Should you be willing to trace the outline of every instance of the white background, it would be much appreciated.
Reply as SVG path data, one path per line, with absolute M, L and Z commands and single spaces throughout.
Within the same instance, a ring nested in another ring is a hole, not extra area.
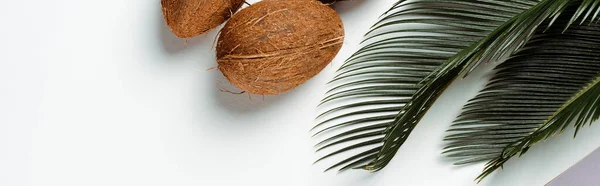
M 170 33 L 162 20 L 159 0 L 104 0 L 100 1 L 66 0 L 38 0 L 18 1 L 0 0 L 0 151 L 0 185 L 12 186 L 31 185 L 41 186 L 122 185 L 174 185 L 178 186 L 219 185 L 313 186 L 456 185 L 478 185 L 472 180 L 481 172 L 482 164 L 457 167 L 440 155 L 444 133 L 462 105 L 482 88 L 489 73 L 484 70 L 452 85 L 422 121 L 388 167 L 382 171 L 374 174 L 361 171 L 353 171 L 341 174 L 321 173 L 325 165 L 311 163 L 317 158 L 312 146 L 316 141 L 310 138 L 309 130 L 317 112 L 315 108 L 336 68 L 355 50 L 367 29 L 395 1 L 391 0 L 359 0 L 341 3 L 337 7 L 345 23 L 347 39 L 344 47 L 332 64 L 316 77 L 292 92 L 279 96 L 269 97 L 238 95 L 220 92 L 219 88 L 233 89 L 217 70 L 205 71 L 216 65 L 212 43 L 217 31 L 191 39 L 187 44 Z M 572 139 L 572 131 L 534 147 L 526 156 L 509 162 L 503 170 L 494 174 L 479 185 L 483 186 L 518 185 L 530 186 L 543 185 L 600 146 L 600 126 L 584 128 L 576 139 Z

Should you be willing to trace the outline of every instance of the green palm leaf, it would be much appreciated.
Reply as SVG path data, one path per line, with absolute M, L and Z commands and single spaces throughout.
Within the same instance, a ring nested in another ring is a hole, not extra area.
M 478 177 L 479 181 L 484 178 L 500 167 L 513 156 L 524 153 L 533 145 L 549 137 L 561 132 L 571 125 L 576 128 L 576 132 L 587 123 L 597 120 L 600 114 L 600 25 L 592 24 L 588 26 L 575 26 L 562 33 L 563 29 L 554 27 L 546 32 L 540 29 L 527 45 L 505 62 L 497 67 L 498 71 L 484 90 L 464 107 L 463 112 L 454 123 L 450 130 L 451 134 L 445 139 L 451 142 L 447 145 L 445 153 L 458 159 L 457 164 L 462 164 L 480 161 L 489 161 L 482 175 Z M 561 20 L 566 24 L 569 19 Z
M 480 161 L 492 160 L 487 166 L 485 171 L 479 178 L 480 180 L 498 168 L 509 159 L 515 155 L 525 153 L 529 147 L 538 142 L 564 130 L 574 120 L 574 125 L 578 130 L 586 123 L 596 120 L 600 113 L 593 109 L 598 109 L 597 99 L 600 95 L 598 81 L 600 69 L 600 28 L 596 23 L 589 26 L 576 26 L 561 34 L 563 30 L 555 27 L 546 33 L 541 28 L 533 39 L 521 50 L 506 62 L 498 67 L 499 71 L 483 91 L 466 105 L 462 113 L 449 131 L 453 133 L 446 138 L 450 142 L 445 151 L 449 156 L 459 158 L 458 165 Z M 573 19 L 568 16 L 563 16 L 561 25 L 573 23 Z M 569 12 L 567 15 L 577 14 L 578 10 Z
M 504 1 L 482 0 L 418 0 L 416 1 L 398 1 L 384 16 L 379 22 L 374 25 L 364 41 L 365 45 L 346 61 L 331 82 L 332 87 L 322 102 L 321 107 L 330 106 L 330 108 L 318 117 L 322 121 L 313 129 L 317 136 L 326 135 L 321 143 L 317 144 L 318 150 L 341 148 L 326 155 L 317 161 L 339 154 L 358 149 L 358 153 L 345 158 L 339 163 L 332 166 L 327 170 L 338 167 L 342 170 L 359 167 L 377 170 L 385 167 L 425 113 L 422 108 L 428 108 L 454 77 L 458 75 L 459 70 L 453 70 L 455 76 L 430 86 L 428 77 L 453 56 L 485 37 L 514 16 L 534 6 L 540 0 L 514 0 Z M 417 100 L 413 98 L 420 93 L 431 93 L 428 99 Z M 415 24 L 421 26 L 416 29 Z M 367 163 L 372 164 L 366 168 Z
M 498 61 L 512 54 L 528 41 L 538 27 L 548 20 L 550 22 L 546 24 L 549 27 L 560 17 L 567 7 L 577 7 L 576 12 L 564 17 L 570 19 L 568 23 L 562 24 L 565 30 L 578 19 L 581 19 L 581 24 L 588 19 L 590 23 L 597 18 L 600 10 L 600 0 L 542 0 L 534 6 L 507 21 L 483 39 L 472 45 L 455 56 L 449 61 L 449 65 L 441 69 L 437 76 L 445 76 L 445 71 L 449 71 L 454 68 L 463 68 L 468 71 L 465 75 L 472 71 L 480 64 L 484 62 L 493 62 Z M 461 66 L 466 65 L 466 68 Z
M 482 0 L 416 0 L 412 1 L 399 1 L 372 29 L 365 40 L 367 44 L 346 61 L 332 82 L 333 86 L 321 105 L 340 103 L 318 117 L 324 119 L 314 128 L 321 128 L 315 134 L 334 133 L 319 144 L 321 150 L 345 144 L 341 149 L 330 153 L 319 160 L 352 150 L 361 149 L 360 153 L 345 159 L 331 168 L 342 166 L 341 171 L 352 167 L 376 171 L 385 167 L 390 161 L 426 112 L 448 85 L 464 71 L 469 72 L 482 62 L 497 61 L 513 53 L 524 45 L 539 26 L 548 20 L 550 26 L 562 14 L 569 5 L 578 5 L 577 11 L 573 14 L 568 24 L 563 24 L 564 29 L 581 17 L 593 19 L 598 16 L 598 0 L 518 0 L 504 1 Z M 411 28 L 410 24 L 427 25 L 423 28 Z

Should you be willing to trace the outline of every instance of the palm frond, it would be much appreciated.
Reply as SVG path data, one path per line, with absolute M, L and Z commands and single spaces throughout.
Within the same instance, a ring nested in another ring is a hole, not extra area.
M 551 136 L 561 132 L 571 125 L 578 130 L 587 123 L 597 120 L 600 114 L 600 25 L 596 24 L 571 26 L 567 31 L 560 27 L 538 28 L 536 33 L 526 45 L 505 62 L 497 66 L 497 72 L 483 91 L 463 107 L 462 113 L 453 124 L 445 140 L 449 141 L 444 153 L 457 159 L 456 164 L 464 164 L 482 161 L 489 161 L 484 171 L 477 179 L 480 181 L 500 167 L 513 156 L 524 153 L 533 145 Z M 565 15 L 553 21 L 560 25 L 567 25 L 573 23 L 572 15 L 578 14 L 581 10 L 577 9 L 572 11 L 564 11 Z
M 327 170 L 339 167 L 343 170 L 351 168 L 361 168 L 375 171 L 384 168 L 389 162 L 431 105 L 462 69 L 446 70 L 447 78 L 440 77 L 430 78 L 434 72 L 438 72 L 441 67 L 447 66 L 449 59 L 485 37 L 509 20 L 539 3 L 539 0 L 508 0 L 504 1 L 484 0 L 419 0 L 407 1 L 401 0 L 396 3 L 368 33 L 364 42 L 365 45 L 345 62 L 331 82 L 332 87 L 327 93 L 320 106 L 332 106 L 317 118 L 322 121 L 314 127 L 316 137 L 328 134 L 317 146 L 321 150 L 339 147 L 340 149 L 327 154 L 320 160 L 353 150 L 360 149 L 358 153 L 345 158 Z
M 509 56 L 522 47 L 529 39 L 540 25 L 548 20 L 550 22 L 546 24 L 549 29 L 553 24 L 565 11 L 567 7 L 577 7 L 576 12 L 565 17 L 570 17 L 569 23 L 563 24 L 565 32 L 578 18 L 582 20 L 582 25 L 587 19 L 591 25 L 592 22 L 598 19 L 600 8 L 600 0 L 542 0 L 534 6 L 512 18 L 506 22 L 484 38 L 455 56 L 449 62 L 453 64 L 441 70 L 443 76 L 445 70 L 450 71 L 449 68 L 458 68 L 459 66 L 466 65 L 465 72 L 465 76 L 476 68 L 480 64 L 486 62 L 495 62 Z

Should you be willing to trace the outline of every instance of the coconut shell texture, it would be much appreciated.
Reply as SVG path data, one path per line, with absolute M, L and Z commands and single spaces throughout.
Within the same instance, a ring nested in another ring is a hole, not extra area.
M 224 22 L 243 5 L 244 0 L 161 0 L 162 10 L 165 21 L 175 35 L 181 38 L 190 38 L 207 32 L 222 24 Z
M 231 18 L 221 31 L 216 49 L 218 68 L 230 82 L 247 93 L 263 95 L 277 95 L 293 89 L 311 78 L 317 74 L 332 61 L 342 46 L 344 38 L 344 33 L 342 21 L 338 14 L 331 8 L 317 1 L 297 0 L 264 0 L 240 11 Z

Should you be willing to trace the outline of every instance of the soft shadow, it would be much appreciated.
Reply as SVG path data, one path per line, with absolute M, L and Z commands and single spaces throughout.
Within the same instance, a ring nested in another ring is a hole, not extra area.
M 328 185 L 335 186 L 359 186 L 380 185 L 378 184 L 385 176 L 380 173 L 366 173 L 360 170 L 349 170 L 340 173 L 330 174 L 324 174 L 320 172 L 318 173 L 322 175 L 323 179 L 333 181 Z
M 156 16 L 157 22 L 159 22 L 157 30 L 160 30 L 159 35 L 160 40 L 164 51 L 171 55 L 179 53 L 187 50 L 193 47 L 190 46 L 205 45 L 213 45 L 215 39 L 213 34 L 207 34 L 207 33 L 191 38 L 183 39 L 185 38 L 180 38 L 173 34 L 170 29 L 166 24 L 163 17 L 162 10 L 157 8 Z
M 472 163 L 461 165 L 457 165 L 453 164 L 456 163 L 458 159 L 451 158 L 444 154 L 440 154 L 438 160 L 437 158 L 438 162 L 439 162 L 445 166 L 449 166 L 452 170 L 459 170 L 467 168 L 467 169 L 472 166 L 477 166 L 485 161 Z
M 240 114 L 257 112 L 268 108 L 278 104 L 289 97 L 294 97 L 298 90 L 292 90 L 286 93 L 280 94 L 282 95 L 268 96 L 258 95 L 246 93 L 241 90 L 230 83 L 221 73 L 218 69 L 214 69 L 212 73 L 213 81 L 216 83 L 212 92 L 214 98 L 218 100 L 220 104 L 219 105 L 226 109 Z
M 210 87 L 199 87 L 199 90 L 207 92 L 200 92 L 199 95 L 208 95 L 212 98 L 218 100 L 218 104 L 215 105 L 238 114 L 253 113 L 272 106 L 289 96 L 295 91 L 276 96 L 250 95 L 246 93 L 240 94 L 234 94 L 242 91 L 230 84 L 217 68 L 204 73 L 210 73 L 209 77 L 211 77 Z M 156 9 L 155 14 L 155 23 L 158 30 L 157 34 L 160 41 L 162 52 L 172 56 L 182 54 L 187 55 L 183 59 L 187 58 L 196 59 L 195 56 L 199 59 L 206 59 L 209 55 L 213 55 L 215 42 L 218 35 L 216 31 L 221 29 L 222 25 L 207 33 L 188 39 L 179 38 L 173 34 L 164 21 L 161 9 Z M 216 66 L 208 66 L 203 63 L 198 67 L 202 70 L 207 68 L 211 68 Z M 216 61 L 209 64 L 216 65 Z M 187 56 L 191 54 L 194 58 Z
M 340 1 L 338 0 L 337 2 L 331 5 L 332 8 L 336 10 L 339 14 L 343 14 L 347 12 L 352 11 L 363 5 L 367 1 L 371 1 L 369 0 L 356 0 Z

